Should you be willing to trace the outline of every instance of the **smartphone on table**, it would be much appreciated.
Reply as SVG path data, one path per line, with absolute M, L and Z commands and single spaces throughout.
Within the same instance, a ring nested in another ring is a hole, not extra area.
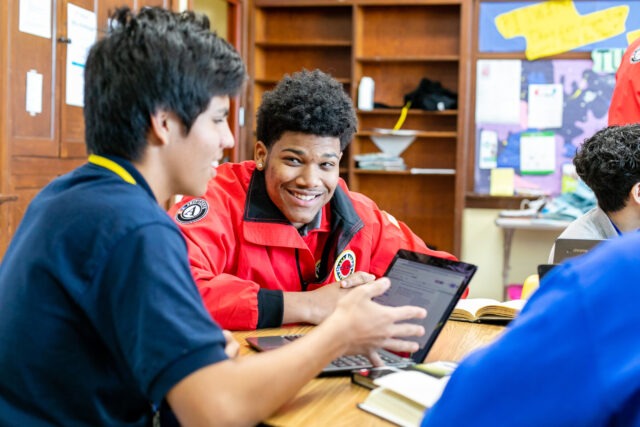
M 401 369 L 395 367 L 386 366 L 380 367 L 360 369 L 354 370 L 351 373 L 351 382 L 369 389 L 374 389 L 378 385 L 374 384 L 374 380 L 382 377 L 389 374 L 401 371 Z

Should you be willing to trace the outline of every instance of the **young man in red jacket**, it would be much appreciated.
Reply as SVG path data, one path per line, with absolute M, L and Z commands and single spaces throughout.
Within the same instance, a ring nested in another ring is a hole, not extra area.
M 222 327 L 235 330 L 273 327 L 296 322 L 319 324 L 332 312 L 337 301 L 350 287 L 367 283 L 382 275 L 398 249 L 407 249 L 453 259 L 449 253 L 432 251 L 407 226 L 376 206 L 372 200 L 361 194 L 350 191 L 339 175 L 340 160 L 358 125 L 352 102 L 339 83 L 328 75 L 317 70 L 300 72 L 284 78 L 274 90 L 265 94 L 258 112 L 254 161 L 219 165 L 217 176 L 210 181 L 204 198 L 185 198 L 170 211 L 187 239 L 192 271 L 206 306 L 213 317 Z

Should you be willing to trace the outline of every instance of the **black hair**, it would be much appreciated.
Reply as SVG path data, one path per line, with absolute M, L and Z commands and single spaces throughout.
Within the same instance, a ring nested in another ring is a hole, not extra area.
M 612 126 L 602 129 L 586 140 L 578 149 L 573 161 L 578 175 L 593 191 L 602 210 L 606 212 L 616 212 L 625 207 L 630 192 L 633 186 L 640 181 L 640 124 L 634 124 L 623 126 Z
M 116 10 L 111 17 L 111 24 L 108 34 L 91 48 L 86 62 L 84 100 L 85 136 L 89 153 L 115 155 L 134 161 L 141 159 L 147 144 L 146 138 L 151 126 L 150 118 L 160 108 L 175 113 L 182 122 L 187 135 L 196 119 L 207 108 L 213 96 L 237 95 L 246 77 L 245 67 L 239 55 L 231 45 L 209 30 L 209 21 L 206 16 L 190 12 L 176 13 L 160 8 L 143 8 L 136 16 L 127 6 Z
M 325 137 L 338 137 L 340 141 L 340 150 L 344 150 L 350 142 L 357 128 L 357 120 L 352 101 L 345 92 L 341 84 L 329 75 L 317 70 L 312 71 L 305 70 L 286 76 L 276 85 L 275 89 L 264 94 L 257 115 L 257 139 L 263 142 L 268 149 L 281 138 L 284 132 L 296 132 Z

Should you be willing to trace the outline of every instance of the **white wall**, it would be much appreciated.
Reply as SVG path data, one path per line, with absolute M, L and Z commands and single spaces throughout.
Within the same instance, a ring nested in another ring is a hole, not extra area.
M 211 29 L 216 31 L 217 35 L 223 38 L 227 39 L 227 23 L 228 5 L 226 0 L 193 0 L 192 3 L 193 10 L 204 14 L 208 16 L 211 22 Z
M 485 297 L 503 300 L 502 280 L 503 240 L 502 230 L 494 224 L 500 210 L 486 209 L 465 209 L 463 216 L 462 239 L 462 251 L 461 260 L 478 266 L 478 270 L 470 285 L 470 297 Z M 536 273 L 537 265 L 547 263 L 549 252 L 554 240 L 561 233 L 556 231 L 540 231 L 516 230 L 513 238 L 511 254 L 511 268 L 509 276 L 509 283 L 522 283 L 528 275 Z

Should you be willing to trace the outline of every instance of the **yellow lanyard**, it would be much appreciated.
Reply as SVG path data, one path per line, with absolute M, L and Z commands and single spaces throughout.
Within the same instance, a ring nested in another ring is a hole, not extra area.
M 88 159 L 89 163 L 91 163 L 109 170 L 113 172 L 122 178 L 126 182 L 131 184 L 136 185 L 135 179 L 125 169 L 115 162 L 109 159 L 95 154 L 91 154 Z

